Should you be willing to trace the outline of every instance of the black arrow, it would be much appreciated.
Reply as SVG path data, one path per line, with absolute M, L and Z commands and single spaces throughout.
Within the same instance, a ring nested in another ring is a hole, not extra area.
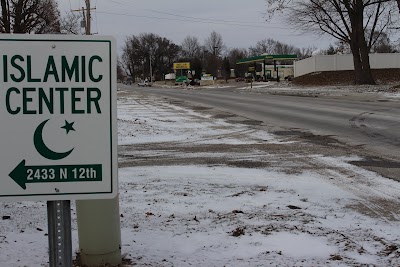
M 98 181 L 102 181 L 102 164 L 86 165 L 64 165 L 42 166 L 26 166 L 26 160 L 22 160 L 12 172 L 9 175 L 20 187 L 26 190 L 26 184 L 33 183 L 48 183 L 71 182 L 81 182 Z

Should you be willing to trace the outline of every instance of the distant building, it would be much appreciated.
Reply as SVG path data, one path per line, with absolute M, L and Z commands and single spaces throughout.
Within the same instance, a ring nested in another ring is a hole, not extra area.
M 263 55 L 241 59 L 235 64 L 247 64 L 249 67 L 249 73 L 251 73 L 256 80 L 260 79 L 265 81 L 269 79 L 275 78 L 283 78 L 294 75 L 294 69 L 293 65 L 287 64 L 297 59 L 297 55 L 292 54 L 284 55 L 271 55 L 263 54 Z

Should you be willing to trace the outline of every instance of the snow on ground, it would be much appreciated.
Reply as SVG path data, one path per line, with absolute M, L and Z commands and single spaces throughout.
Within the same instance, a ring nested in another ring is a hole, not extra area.
M 245 86 L 239 86 L 234 89 L 238 91 L 249 91 L 259 93 L 291 95 L 314 96 L 348 96 L 355 95 L 358 97 L 375 97 L 394 98 L 398 98 L 400 94 L 395 90 L 391 84 L 381 85 L 338 85 L 316 86 L 299 86 L 287 81 L 278 82 L 270 81 L 268 82 L 255 82 L 251 88 L 250 84 L 246 82 Z
M 262 82 L 257 82 L 249 83 L 229 81 L 228 84 L 218 84 L 206 86 L 191 86 L 179 85 L 175 86 L 167 85 L 158 85 L 163 88 L 173 88 L 187 90 L 229 89 L 239 92 L 245 91 L 249 92 L 284 95 L 291 95 L 312 96 L 316 97 L 321 96 L 334 96 L 347 97 L 351 96 L 364 97 L 377 97 L 398 99 L 400 96 L 397 89 L 393 88 L 393 84 L 363 85 L 336 85 L 314 86 L 304 86 L 296 85 L 289 81 L 283 80 L 279 82 L 274 81 Z
M 131 202 L 132 206 L 125 206 L 121 212 L 129 215 L 122 218 L 123 229 L 134 229 L 125 235 L 133 241 L 127 243 L 130 257 L 140 265 L 169 266 L 263 266 L 272 264 L 278 266 L 358 266 L 364 264 L 375 266 L 394 266 L 400 264 L 398 247 L 400 234 L 396 234 L 400 218 L 398 214 L 379 217 L 374 215 L 380 214 L 376 203 L 368 202 L 368 196 L 399 202 L 400 184 L 346 162 L 361 159 L 357 157 L 326 157 L 319 155 L 310 155 L 308 159 L 326 167 L 326 171 L 307 171 L 289 174 L 276 168 L 253 169 L 228 167 L 223 165 L 208 165 L 140 166 L 120 169 L 120 182 L 126 193 L 121 192 L 123 203 Z M 166 134 L 161 139 L 151 134 L 143 132 L 137 135 L 135 140 L 125 134 L 124 123 L 120 124 L 120 143 L 145 144 L 149 135 L 155 137 L 154 142 L 174 142 L 177 146 L 190 144 L 194 147 L 209 143 L 241 144 L 290 143 L 285 140 L 246 125 L 228 123 L 225 119 L 213 119 L 210 115 L 175 106 L 167 101 L 137 100 L 126 98 L 119 100 L 128 103 L 136 103 L 134 119 L 147 118 L 145 124 L 153 127 L 150 132 L 160 126 Z M 162 151 L 162 145 L 156 156 L 162 157 L 174 153 L 176 158 L 203 157 L 204 153 L 183 153 L 179 151 Z M 271 159 L 271 155 L 263 155 L 257 150 L 252 155 L 246 154 L 241 155 L 217 153 L 216 157 L 239 158 L 249 160 L 259 157 Z M 351 172 L 356 184 L 343 174 L 341 168 Z M 363 206 L 369 212 L 362 212 L 357 206 Z M 147 151 L 140 151 L 144 158 Z M 132 223 L 130 215 L 136 218 Z M 133 242 L 135 249 L 130 249 Z M 207 156 L 213 157 L 210 151 Z
M 198 144 L 213 143 L 249 143 L 270 141 L 271 142 L 277 142 L 276 138 L 269 134 L 263 131 L 251 129 L 243 125 L 228 123 L 221 119 L 212 119 L 210 115 L 206 115 L 166 103 L 160 102 L 155 103 L 143 102 L 140 100 L 129 99 L 120 99 L 118 116 L 119 124 L 119 137 L 118 141 L 120 145 L 145 143 L 172 142 L 184 142 L 189 140 Z M 243 135 L 244 131 L 248 140 L 238 139 L 236 135 Z M 136 115 L 132 119 L 132 114 Z
M 179 166 L 145 168 L 127 168 L 121 170 L 121 182 L 127 192 L 123 197 L 123 202 L 131 201 L 133 207 L 125 207 L 121 212 L 135 215 L 137 219 L 133 222 L 123 219 L 123 224 L 134 230 L 129 235 L 128 244 L 134 243 L 136 248 L 129 253 L 134 260 L 144 264 L 165 262 L 165 266 L 233 266 L 264 266 L 271 263 L 280 266 L 298 261 L 312 265 L 324 265 L 332 255 L 341 251 L 329 241 L 337 234 L 319 230 L 325 220 L 329 222 L 331 218 L 322 218 L 325 214 L 320 210 L 312 208 L 313 203 L 335 201 L 339 198 L 345 198 L 348 202 L 352 198 L 345 192 L 328 184 L 317 194 L 308 198 L 308 191 L 317 189 L 320 183 L 324 184 L 323 179 L 306 174 L 288 177 L 284 174 L 262 170 L 239 169 L 223 167 Z M 305 210 L 291 210 L 287 205 L 296 205 Z M 234 236 L 234 232 L 242 230 L 244 235 Z M 334 205 L 335 210 L 339 212 L 341 207 Z M 132 181 L 132 173 L 139 178 Z M 346 215 L 340 211 L 340 217 Z M 314 222 L 314 216 L 320 217 Z M 306 220 L 308 225 L 304 226 Z
M 385 97 L 399 99 L 400 97 L 400 93 L 393 93 L 395 94 L 391 93 L 393 94 L 387 93 L 383 95 L 387 96 Z
M 119 170 L 122 237 L 122 251 L 138 266 L 353 266 L 400 266 L 399 213 L 386 214 L 379 203 L 384 200 L 395 204 L 399 202 L 400 184 L 347 163 L 359 157 L 328 157 L 320 155 L 294 155 L 289 150 L 278 155 L 257 151 L 251 154 L 231 153 L 215 153 L 208 151 L 182 153 L 176 150 L 176 157 L 227 157 L 239 159 L 253 159 L 257 157 L 271 162 L 277 166 L 256 168 L 232 167 L 222 164 L 195 165 L 191 164 L 157 165 L 140 165 L 140 161 Z M 270 144 L 290 146 L 289 140 L 271 135 L 256 127 L 228 122 L 227 119 L 217 119 L 208 114 L 181 107 L 168 101 L 136 96 L 121 96 L 118 101 L 119 144 L 144 159 L 154 156 L 163 158 L 167 153 L 160 144 L 168 144 L 187 147 L 220 144 L 232 145 L 245 144 Z M 0 266 L 47 266 L 47 231 L 45 202 L 16 202 L 0 204 L 0 216 L 11 216 L 10 220 L 0 220 Z M 318 168 L 292 172 L 283 171 L 282 165 L 297 166 L 299 157 L 304 164 L 317 164 Z M 73 206 L 73 237 L 74 251 L 77 247 L 76 214 Z M 151 151 L 135 151 L 135 146 L 148 145 L 161 148 Z

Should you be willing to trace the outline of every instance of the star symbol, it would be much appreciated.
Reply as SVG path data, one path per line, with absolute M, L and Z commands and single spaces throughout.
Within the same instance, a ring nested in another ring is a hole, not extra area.
M 66 130 L 66 134 L 67 134 L 71 131 L 75 131 L 75 129 L 73 127 L 74 122 L 69 123 L 69 122 L 65 120 L 65 125 L 62 127 L 61 128 Z

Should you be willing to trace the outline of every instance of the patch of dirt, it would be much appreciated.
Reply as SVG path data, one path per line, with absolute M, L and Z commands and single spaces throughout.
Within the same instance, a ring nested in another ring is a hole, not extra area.
M 317 135 L 307 132 L 293 130 L 291 131 L 278 131 L 272 132 L 276 135 L 280 136 L 284 136 L 299 137 L 297 138 L 301 140 L 318 145 L 329 146 L 335 145 L 334 146 L 346 145 L 336 139 L 331 135 Z
M 244 228 L 239 227 L 237 228 L 231 232 L 231 235 L 235 237 L 238 237 L 242 235 L 245 235 L 245 231 Z
M 331 254 L 330 260 L 339 261 L 343 259 L 340 255 L 334 254 L 332 256 Z
M 240 168 L 264 168 L 272 166 L 270 165 L 272 164 L 268 162 L 252 161 L 231 161 L 227 163 L 228 166 L 232 166 Z
M 168 102 L 171 104 L 176 105 L 180 105 L 184 103 L 184 101 L 178 100 L 172 100 Z
M 293 80 L 293 84 L 303 86 L 314 86 L 337 85 L 354 85 L 354 71 L 325 71 L 323 72 L 318 72 L 312 73 L 297 77 Z M 387 84 L 400 83 L 400 69 L 376 69 L 371 71 L 377 84 Z M 396 85 L 390 89 L 393 90 L 400 91 L 400 88 L 396 88 Z
M 234 120 L 229 120 L 226 122 L 231 123 L 238 123 L 248 125 L 260 125 L 264 122 L 261 121 L 255 120 L 242 120 L 238 121 Z
M 197 111 L 210 110 L 213 108 L 201 106 L 194 106 L 190 108 L 195 111 Z
M 352 161 L 348 163 L 355 165 L 359 167 L 372 167 L 391 168 L 400 168 L 400 162 L 392 161 L 387 159 L 375 158 L 367 158 L 367 159 L 359 161 Z
M 388 256 L 393 253 L 397 251 L 400 248 L 396 245 L 391 244 L 393 245 L 388 245 L 384 251 L 382 253 L 387 256 Z
M 280 131 L 276 131 L 272 133 L 279 136 L 297 136 L 302 134 L 302 132 L 300 131 L 291 130 L 287 130 L 287 131 L 282 130 Z
M 225 114 L 216 114 L 212 116 L 212 118 L 219 119 L 231 118 L 232 117 L 237 117 L 237 115 L 227 113 Z

